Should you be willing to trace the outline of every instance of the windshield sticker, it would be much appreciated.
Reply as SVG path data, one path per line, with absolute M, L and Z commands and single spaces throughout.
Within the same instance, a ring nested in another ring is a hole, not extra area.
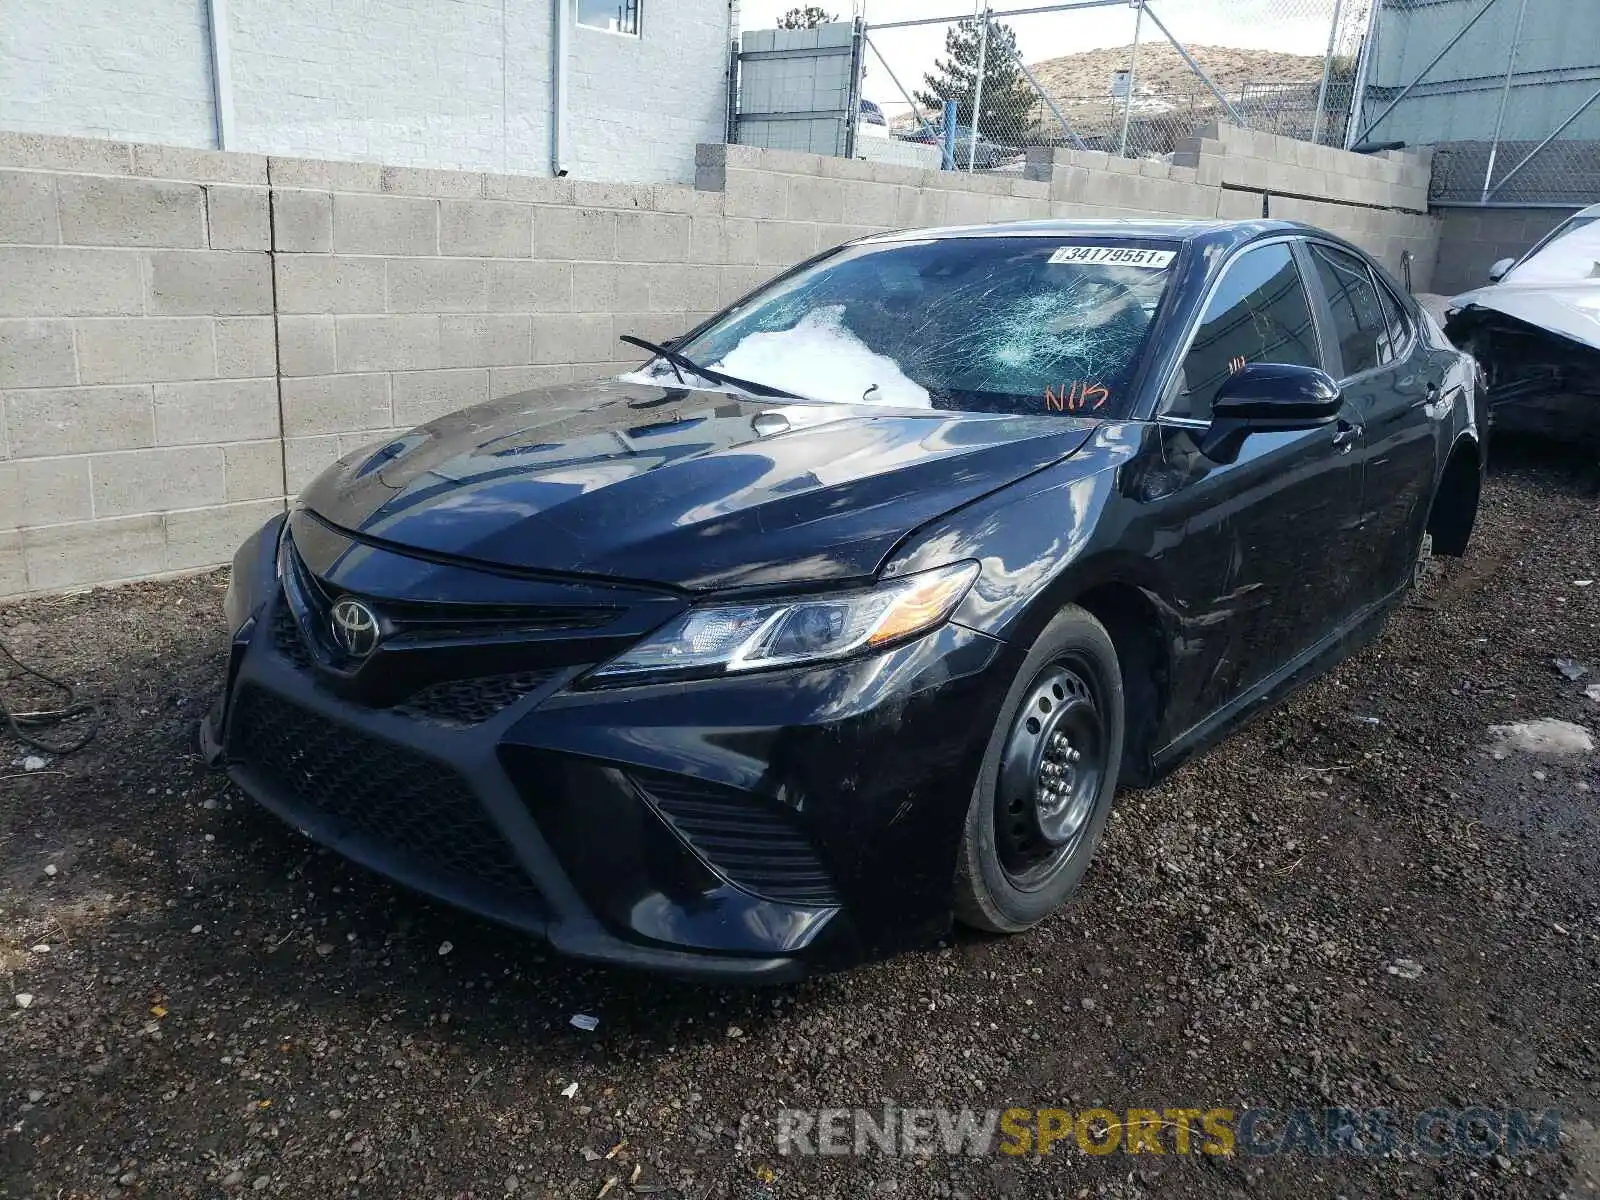
M 1056 411 L 1076 412 L 1100 409 L 1109 399 L 1110 393 L 1107 387 L 1082 381 L 1076 381 L 1068 385 L 1064 385 L 1059 393 L 1048 385 L 1045 390 L 1046 408 Z
M 1051 254 L 1048 260 L 1050 264 L 1092 265 L 1101 264 L 1158 269 L 1163 269 L 1169 266 L 1176 255 L 1176 251 L 1140 249 L 1122 246 L 1065 246 L 1059 248 Z

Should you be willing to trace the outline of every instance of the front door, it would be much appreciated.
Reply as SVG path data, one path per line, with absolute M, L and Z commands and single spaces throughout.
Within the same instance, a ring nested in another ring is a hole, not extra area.
M 1184 660 L 1174 668 L 1172 701 L 1199 721 L 1268 676 L 1332 632 L 1352 611 L 1348 567 L 1361 509 L 1360 413 L 1349 403 L 1336 424 L 1302 432 L 1252 434 L 1233 463 L 1215 463 L 1199 454 L 1196 444 L 1220 384 L 1246 363 L 1281 363 L 1325 367 L 1317 326 L 1290 240 L 1282 239 L 1249 247 L 1226 266 L 1160 411 L 1174 490 L 1161 502 L 1179 507 L 1185 532 L 1169 559 L 1187 594 Z

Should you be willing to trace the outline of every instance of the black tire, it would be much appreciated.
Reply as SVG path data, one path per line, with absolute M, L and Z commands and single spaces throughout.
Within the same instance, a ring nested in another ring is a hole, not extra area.
M 1073 604 L 1062 610 L 1040 634 L 1007 694 L 977 778 L 965 823 L 956 872 L 955 915 L 965 925 L 990 933 L 1016 933 L 1030 928 L 1059 907 L 1078 887 L 1102 835 L 1116 788 L 1124 737 L 1124 694 L 1116 649 L 1104 626 L 1087 611 Z

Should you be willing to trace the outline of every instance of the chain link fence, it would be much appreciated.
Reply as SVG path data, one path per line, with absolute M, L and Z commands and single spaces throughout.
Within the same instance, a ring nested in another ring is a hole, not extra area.
M 1380 0 L 1368 13 L 1366 47 L 1357 81 L 1357 116 L 1351 136 L 1352 145 L 1430 144 L 1435 146 L 1430 200 L 1439 205 L 1573 207 L 1600 202 L 1600 6 L 1589 0 Z
M 1332 144 L 1343 144 L 1355 91 L 1355 64 L 1367 15 L 1367 0 L 1091 0 L 1007 10 L 980 2 L 976 12 L 865 25 L 861 91 L 865 109 L 881 113 L 887 136 L 925 145 L 949 167 L 964 170 L 1018 170 L 1030 146 L 1070 146 L 1134 157 L 1167 155 L 1202 126 L 1219 120 Z

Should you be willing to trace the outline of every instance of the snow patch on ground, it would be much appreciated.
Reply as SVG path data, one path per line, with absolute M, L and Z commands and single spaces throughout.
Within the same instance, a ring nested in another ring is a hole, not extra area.
M 1504 758 L 1508 751 L 1542 755 L 1563 756 L 1588 753 L 1594 751 L 1594 740 L 1587 729 L 1574 723 L 1548 718 L 1508 725 L 1489 726 L 1489 733 L 1494 742 L 1493 753 L 1496 758 Z
M 923 409 L 933 407 L 928 391 L 903 374 L 896 361 L 871 349 L 844 325 L 844 306 L 834 305 L 813 309 L 788 331 L 755 333 L 745 337 L 721 360 L 711 365 L 712 369 L 794 391 L 814 400 L 845 404 L 861 403 Z

